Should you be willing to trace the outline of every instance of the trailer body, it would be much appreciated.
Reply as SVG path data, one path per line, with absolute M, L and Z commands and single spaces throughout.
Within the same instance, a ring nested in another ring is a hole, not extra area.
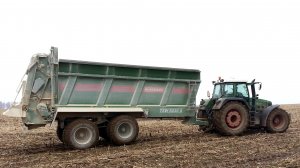
M 166 68 L 115 64 L 58 59 L 57 48 L 52 47 L 50 54 L 39 54 L 33 56 L 27 71 L 27 79 L 23 93 L 22 104 L 23 121 L 28 128 L 34 128 L 48 124 L 56 120 L 63 122 L 68 118 L 93 117 L 97 116 L 97 123 L 105 122 L 108 117 L 112 117 L 120 114 L 131 114 L 136 117 L 159 118 L 180 118 L 189 122 L 196 123 L 197 110 L 196 105 L 196 97 L 200 82 L 200 70 Z M 203 124 L 207 124 L 207 121 L 197 121 Z

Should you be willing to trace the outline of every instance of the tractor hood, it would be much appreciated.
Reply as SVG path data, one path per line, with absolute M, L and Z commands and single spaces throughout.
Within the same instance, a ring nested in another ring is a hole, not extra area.
M 261 111 L 267 107 L 272 105 L 272 102 L 267 100 L 261 99 L 256 99 L 256 109 L 257 111 Z

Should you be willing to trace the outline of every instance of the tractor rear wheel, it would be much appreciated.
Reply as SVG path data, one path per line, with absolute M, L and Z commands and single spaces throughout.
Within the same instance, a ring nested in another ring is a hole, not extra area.
M 238 102 L 230 102 L 226 104 L 219 111 L 215 111 L 213 114 L 213 122 L 215 127 L 217 131 L 224 135 L 238 135 L 242 134 L 247 128 L 248 126 L 248 111 L 243 104 L 242 104 Z
M 117 116 L 111 120 L 108 124 L 107 131 L 109 139 L 116 145 L 120 145 L 129 144 L 134 141 L 137 137 L 139 132 L 139 127 L 137 122 L 135 118 L 131 116 L 127 115 L 119 115 L 121 116 Z
M 290 122 L 290 117 L 288 113 L 284 110 L 280 108 L 276 108 L 270 113 L 267 119 L 267 127 L 266 127 L 268 132 L 273 133 L 280 133 L 284 132 L 288 129 Z
M 65 143 L 67 145 L 75 149 L 85 149 L 90 147 L 94 145 L 98 142 L 99 138 L 99 133 L 96 124 L 86 119 L 79 119 L 75 120 L 66 126 L 63 133 L 63 140 Z

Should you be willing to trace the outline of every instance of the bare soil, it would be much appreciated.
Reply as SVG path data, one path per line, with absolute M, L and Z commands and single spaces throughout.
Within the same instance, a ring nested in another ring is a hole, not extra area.
M 199 132 L 197 126 L 184 125 L 179 121 L 163 121 L 159 120 L 143 121 L 139 121 L 140 129 L 140 133 L 137 140 L 134 144 L 126 146 L 112 146 L 108 143 L 104 141 L 100 141 L 96 147 L 85 150 L 72 150 L 67 148 L 60 142 L 56 136 L 55 127 L 46 127 L 28 131 L 23 131 L 21 120 L 14 118 L 7 118 L 1 115 L 0 120 L 0 167 L 106 167 L 240 167 L 300 167 L 300 105 L 283 105 L 282 107 L 292 114 L 292 121 L 290 127 L 286 133 L 276 134 L 272 134 L 266 133 L 262 130 L 258 131 L 250 130 L 242 136 L 227 137 L 214 134 Z

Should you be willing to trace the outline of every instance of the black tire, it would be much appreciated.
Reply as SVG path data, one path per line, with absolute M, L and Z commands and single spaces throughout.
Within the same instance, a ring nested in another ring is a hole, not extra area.
M 56 131 L 57 136 L 60 141 L 63 142 L 63 129 L 59 127 L 61 126 L 58 125 Z
M 213 116 L 213 121 L 215 128 L 220 134 L 225 135 L 239 135 L 241 134 L 247 129 L 249 120 L 248 111 L 243 104 L 242 104 L 238 102 L 230 102 L 226 104 L 218 111 L 214 111 Z
M 78 119 L 71 122 L 71 123 L 66 126 L 63 132 L 63 140 L 65 143 L 67 145 L 75 149 L 85 149 L 95 145 L 98 142 L 99 138 L 99 132 L 97 126 L 92 122 L 88 120 L 84 119 Z
M 269 115 L 267 119 L 267 124 L 266 122 L 267 127 L 266 127 L 268 132 L 273 133 L 280 133 L 285 132 L 288 128 L 290 124 L 290 117 L 288 113 L 284 110 L 280 108 L 275 108 Z
M 139 127 L 137 122 L 135 118 L 131 116 L 127 115 L 121 115 L 114 118 L 108 123 L 108 127 L 107 129 L 109 138 L 113 144 L 118 145 L 126 145 L 132 143 L 137 138 L 139 131 Z

